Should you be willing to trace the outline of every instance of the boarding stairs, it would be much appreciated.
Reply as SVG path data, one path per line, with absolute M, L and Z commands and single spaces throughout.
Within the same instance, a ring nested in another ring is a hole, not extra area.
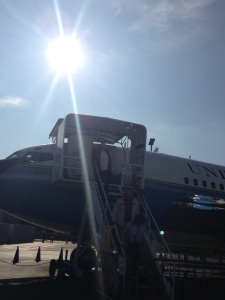
M 86 191 L 87 204 L 79 234 L 77 248 L 73 261 L 73 267 L 77 276 L 79 273 L 83 277 L 83 273 L 78 270 L 78 266 L 79 256 L 85 247 L 92 247 L 97 254 L 102 252 L 111 253 L 118 255 L 118 250 L 120 255 L 125 256 L 125 252 L 121 247 L 119 234 L 116 225 L 112 225 L 111 210 L 116 200 L 122 196 L 122 186 L 124 187 L 130 181 L 131 169 L 135 167 L 136 170 L 138 165 L 124 164 L 126 172 L 122 172 L 122 185 L 116 185 L 110 184 L 109 195 L 106 195 L 104 188 L 104 184 L 102 183 L 98 172 L 94 173 L 92 169 L 90 175 L 71 179 L 60 177 L 62 178 L 61 183 L 71 183 L 82 181 Z M 149 292 L 157 289 L 168 299 L 174 299 L 173 274 L 170 274 L 169 281 L 164 275 L 162 265 L 157 261 L 157 257 L 162 257 L 166 255 L 168 257 L 172 256 L 164 239 L 160 234 L 155 235 L 155 231 L 152 230 L 153 226 L 155 228 L 157 233 L 159 233 L 159 229 L 153 216 L 147 204 L 146 200 L 143 197 L 140 202 L 140 210 L 145 215 L 146 225 L 145 242 L 146 256 L 151 258 L 151 264 L 145 264 L 144 267 L 140 260 L 138 271 L 138 276 L 136 280 L 136 291 L 133 295 L 138 295 L 143 292 L 142 281 L 148 279 L 149 284 L 145 285 L 144 290 Z M 90 221 L 91 228 L 93 229 L 92 236 L 92 241 L 88 243 L 84 242 L 85 226 L 88 216 Z M 118 266 L 118 261 L 113 261 L 114 266 L 110 265 L 115 271 Z M 98 264 L 97 269 L 103 269 L 101 260 L 98 259 Z M 160 244 L 157 237 L 161 238 Z M 153 282 L 155 282 L 154 286 L 150 286 Z
M 95 174 L 92 171 L 92 178 L 91 183 L 94 215 L 96 216 L 96 223 L 98 228 L 103 228 L 103 232 L 100 237 L 102 245 L 96 250 L 103 251 L 112 253 L 118 250 L 118 248 L 121 248 L 120 244 L 120 239 L 118 231 L 117 226 L 112 224 L 112 207 L 117 199 L 122 198 L 123 194 L 121 187 L 122 186 L 109 184 L 109 192 L 106 196 L 105 190 L 98 171 L 96 171 Z M 108 241 L 104 241 L 104 237 L 108 235 Z M 104 228 L 106 229 L 105 234 L 104 233 Z M 124 251 L 122 248 L 122 252 L 124 255 Z
M 93 170 L 89 180 L 84 183 L 85 186 L 87 202 L 80 231 L 79 234 L 77 248 L 83 247 L 83 239 L 85 232 L 85 224 L 87 220 L 87 216 L 89 216 L 90 227 L 92 231 L 91 235 L 92 239 L 91 243 L 98 254 L 98 252 L 116 253 L 119 247 L 121 252 L 124 256 L 124 251 L 120 245 L 120 239 L 118 231 L 116 225 L 112 225 L 111 209 L 111 205 L 106 194 L 98 172 L 97 171 L 95 176 Z M 121 196 L 120 189 L 116 188 L 111 185 L 109 194 L 110 194 L 109 198 Z M 75 258 L 76 261 L 76 255 Z
M 158 256 L 161 259 L 164 257 L 173 259 L 172 255 L 162 235 L 160 235 L 158 226 L 150 210 L 144 197 L 140 200 L 140 211 L 144 214 L 146 222 L 145 245 L 145 256 L 139 262 L 138 271 L 134 286 L 135 290 L 132 297 L 138 296 L 139 298 L 144 295 L 143 299 L 147 299 L 147 297 L 151 295 L 151 299 L 167 299 L 174 300 L 174 274 L 171 273 L 166 278 L 163 272 L 167 267 L 165 262 L 162 263 L 162 260 L 157 260 Z M 95 207 L 96 220 L 98 228 L 111 228 L 110 224 L 112 224 L 111 219 L 111 209 L 110 198 L 112 202 L 112 193 L 110 192 L 108 198 L 104 190 L 104 186 L 101 182 L 99 173 L 96 173 L 97 179 L 92 175 L 93 180 L 91 183 L 93 195 L 93 204 Z M 100 234 L 101 238 L 100 239 L 103 244 L 99 247 L 98 251 L 105 251 L 109 253 L 115 253 L 119 248 L 124 256 L 124 251 L 119 244 L 120 240 L 116 226 L 114 224 L 114 235 L 110 233 L 110 242 L 103 239 L 104 233 Z M 118 188 L 115 187 L 116 193 L 118 193 Z M 106 240 L 107 238 L 107 229 L 106 231 Z M 100 182 L 99 186 L 96 182 Z M 121 191 L 121 187 L 120 185 L 119 191 Z M 155 227 L 155 231 L 151 229 Z M 112 191 L 111 187 L 109 191 Z M 166 274 L 168 275 L 168 269 Z M 130 288 L 133 288 L 131 284 Z
M 140 203 L 140 211 L 144 214 L 146 223 L 146 230 L 144 238 L 144 256 L 140 259 L 138 267 L 138 274 L 137 278 L 136 289 L 134 293 L 136 298 L 134 299 L 147 299 L 148 297 L 152 299 L 168 299 L 172 300 L 175 299 L 175 274 L 174 272 L 175 268 L 170 268 L 167 260 L 174 259 L 169 249 L 165 240 L 161 234 L 157 224 L 146 201 L 143 196 Z M 164 273 L 165 269 L 167 270 L 166 277 Z M 167 263 L 162 259 L 166 258 Z
M 90 177 L 84 183 L 86 194 L 86 203 L 82 221 L 78 238 L 77 246 L 73 256 L 70 260 L 63 260 L 62 257 L 57 261 L 58 274 L 57 279 L 62 281 L 64 274 L 66 274 L 72 277 L 77 278 L 85 282 L 89 282 L 89 288 L 95 286 L 95 290 L 107 290 L 107 294 L 115 294 L 117 283 L 115 279 L 119 275 L 117 274 L 118 266 L 118 257 L 119 255 L 124 257 L 125 253 L 123 247 L 122 249 L 119 234 L 116 225 L 112 225 L 110 204 L 104 190 L 104 187 L 102 183 L 99 184 L 100 177 L 97 172 L 98 180 L 96 180 L 93 171 Z M 89 221 L 89 226 L 91 229 L 91 239 L 86 241 L 87 230 L 87 221 Z M 57 262 L 53 261 L 54 269 Z M 111 276 L 113 271 L 116 276 Z M 121 252 L 118 256 L 118 250 Z
M 164 256 L 168 260 L 173 259 L 173 257 L 164 238 L 160 233 L 160 230 L 143 195 L 137 199 L 139 203 L 139 211 L 144 214 L 146 230 L 144 238 L 145 239 L 144 256 L 139 262 L 138 273 L 135 286 L 135 292 L 131 294 L 141 297 L 140 292 L 143 297 L 143 291 L 148 299 L 151 295 L 151 299 L 154 299 L 154 296 L 159 299 L 174 299 L 175 289 L 175 274 L 173 273 L 175 268 L 172 268 L 173 272 L 167 267 L 165 262 L 162 263 Z M 132 174 L 138 174 L 139 180 L 139 188 L 144 188 L 143 168 L 141 165 L 135 164 L 124 164 L 122 168 L 122 174 L 121 179 L 123 186 L 132 186 Z M 163 274 L 166 267 L 167 269 L 167 277 Z M 161 298 L 159 296 L 160 293 Z

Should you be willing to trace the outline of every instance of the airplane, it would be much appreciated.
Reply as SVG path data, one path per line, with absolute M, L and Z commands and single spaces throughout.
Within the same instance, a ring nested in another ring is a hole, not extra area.
M 93 155 L 103 141 L 112 158 L 112 174 L 109 197 L 116 196 L 121 198 L 121 189 L 130 183 L 131 178 L 134 173 L 138 176 L 140 186 L 144 191 L 144 197 L 160 229 L 165 230 L 204 233 L 210 234 L 222 239 L 225 232 L 225 167 L 222 166 L 160 153 L 156 151 L 146 151 L 146 145 L 147 131 L 145 126 L 131 122 L 118 120 L 110 118 L 70 113 L 64 118 L 59 118 L 48 136 L 53 140 L 50 144 L 35 146 L 19 150 L 0 161 L 0 209 L 20 219 L 39 226 L 53 230 L 68 233 L 79 233 L 83 214 L 88 197 L 85 183 L 92 181 L 93 173 Z

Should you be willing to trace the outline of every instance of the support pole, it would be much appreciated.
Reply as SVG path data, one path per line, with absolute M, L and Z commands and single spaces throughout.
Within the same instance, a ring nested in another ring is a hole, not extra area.
M 75 267 L 79 264 L 78 263 L 79 252 L 82 241 L 84 233 L 85 226 L 87 217 L 87 205 L 86 203 L 83 216 L 82 221 L 82 222 L 78 238 L 77 249 L 75 253 L 74 259 L 73 262 L 73 267 Z

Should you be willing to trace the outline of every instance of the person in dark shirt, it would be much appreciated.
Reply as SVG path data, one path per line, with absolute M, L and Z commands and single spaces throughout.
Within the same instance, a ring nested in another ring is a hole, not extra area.
M 135 276 L 137 272 L 137 268 L 138 262 L 142 255 L 142 247 L 144 235 L 146 230 L 145 223 L 145 219 L 143 215 L 141 214 L 137 214 L 132 221 L 128 222 L 124 228 L 121 233 L 121 243 L 125 250 L 126 255 L 130 257 L 131 259 L 131 272 L 133 276 Z M 125 239 L 127 236 L 126 242 L 125 244 Z

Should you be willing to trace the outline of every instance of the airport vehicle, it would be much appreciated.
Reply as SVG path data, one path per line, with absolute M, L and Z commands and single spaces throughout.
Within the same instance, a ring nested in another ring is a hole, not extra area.
M 49 136 L 52 140 L 51 144 L 41 145 L 19 150 L 0 162 L 0 208 L 6 212 L 28 222 L 53 230 L 67 232 L 79 232 L 86 201 L 91 209 L 91 197 L 87 182 L 97 182 L 93 177 L 93 155 L 97 150 L 101 142 L 105 142 L 113 160 L 112 175 L 109 197 L 112 205 L 116 198 L 121 197 L 121 189 L 129 183 L 134 172 L 138 176 L 140 185 L 144 190 L 144 197 L 160 229 L 166 230 L 172 228 L 178 230 L 187 229 L 188 222 L 192 222 L 191 228 L 197 228 L 201 222 L 207 222 L 206 226 L 199 226 L 205 230 L 209 229 L 210 234 L 218 233 L 218 224 L 222 237 L 225 231 L 224 213 L 225 197 L 225 167 L 150 151 L 146 151 L 146 128 L 142 125 L 108 118 L 83 115 L 70 114 L 63 118 L 58 119 Z M 179 215 L 184 219 L 179 222 L 179 228 L 175 224 L 174 213 L 178 219 Z M 209 224 L 208 217 L 214 216 L 215 225 Z M 184 210 L 189 215 L 189 219 L 185 219 L 183 215 Z M 202 219 L 200 214 L 208 214 Z M 192 218 L 194 212 L 195 219 Z

